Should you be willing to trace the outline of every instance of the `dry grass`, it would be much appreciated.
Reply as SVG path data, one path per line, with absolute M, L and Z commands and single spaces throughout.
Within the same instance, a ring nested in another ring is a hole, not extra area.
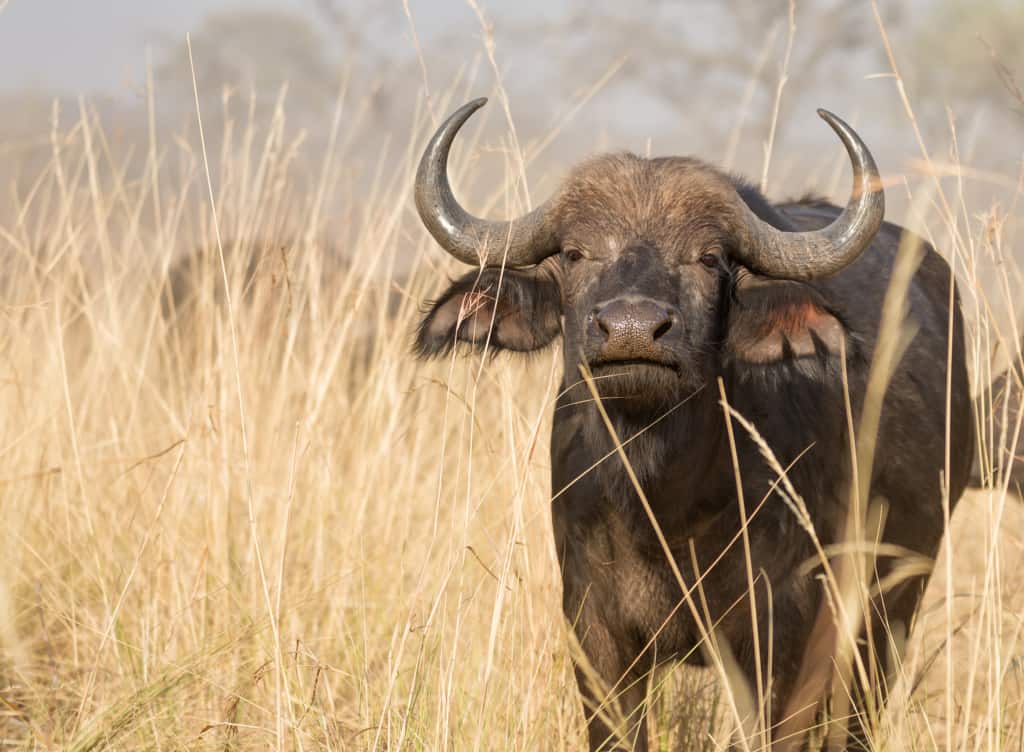
M 421 301 L 434 295 L 452 269 L 414 223 L 409 189 L 425 122 L 370 180 L 358 183 L 346 170 L 342 146 L 303 184 L 291 166 L 295 150 L 281 113 L 261 131 L 235 124 L 209 175 L 196 133 L 149 152 L 132 180 L 85 109 L 76 123 L 52 133 L 53 159 L 28 192 L 19 193 L 0 234 L 5 259 L 0 397 L 0 744 L 21 749 L 581 749 L 583 734 L 550 529 L 547 434 L 561 359 L 556 350 L 527 361 L 414 363 L 408 346 Z M 1024 743 L 1023 508 L 1005 487 L 970 495 L 958 509 L 892 702 L 880 721 L 879 750 L 1019 750 Z M 1009 317 L 1019 279 L 1002 244 L 1005 214 L 979 223 L 961 200 L 961 182 L 938 187 L 932 232 L 955 263 L 974 330 L 973 369 L 987 381 L 990 351 L 1019 339 Z M 658 684 L 651 725 L 659 749 L 723 749 L 729 741 L 730 717 L 712 674 L 673 668 Z M 204 249 L 185 274 L 192 298 L 168 301 L 175 260 L 195 247 Z M 524 164 L 516 154 L 506 189 L 513 194 Z M 344 142 L 344 117 L 337 117 L 331 144 Z

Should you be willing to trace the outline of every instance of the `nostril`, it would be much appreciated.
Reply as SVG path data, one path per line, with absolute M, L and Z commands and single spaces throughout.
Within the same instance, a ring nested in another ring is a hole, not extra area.
M 667 318 L 657 326 L 653 333 L 652 338 L 653 340 L 657 340 L 667 333 L 672 328 L 673 322 L 672 318 Z

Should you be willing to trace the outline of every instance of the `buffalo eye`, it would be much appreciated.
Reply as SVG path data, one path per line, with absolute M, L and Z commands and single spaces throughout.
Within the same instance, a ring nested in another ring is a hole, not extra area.
M 568 247 L 563 249 L 563 255 L 568 261 L 574 263 L 579 261 L 584 258 L 582 251 L 574 247 Z
M 716 269 L 720 267 L 720 261 L 719 257 L 716 253 L 708 251 L 702 254 L 699 259 L 700 263 L 710 269 Z

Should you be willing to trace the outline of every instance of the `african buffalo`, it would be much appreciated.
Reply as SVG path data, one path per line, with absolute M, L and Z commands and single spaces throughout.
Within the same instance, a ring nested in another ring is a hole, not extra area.
M 263 239 L 241 240 L 230 238 L 222 243 L 224 261 L 233 300 L 237 303 L 252 300 L 262 290 L 264 295 L 273 288 L 278 288 L 278 293 L 270 296 L 274 299 L 285 299 L 287 290 L 287 279 L 292 273 L 290 265 L 294 264 L 295 249 L 301 245 L 289 239 L 277 241 Z M 213 303 L 222 305 L 224 296 L 220 249 L 215 242 L 190 249 L 174 258 L 167 270 L 165 287 L 161 299 L 163 314 L 168 321 L 187 317 L 197 305 Z M 328 249 L 321 255 L 330 259 L 333 255 Z
M 600 155 L 576 167 L 551 198 L 520 219 L 501 222 L 475 218 L 458 205 L 447 179 L 448 152 L 459 129 L 486 100 L 477 99 L 456 110 L 429 140 L 416 177 L 415 200 L 422 222 L 440 245 L 459 260 L 482 267 L 455 281 L 426 312 L 416 335 L 416 350 L 424 358 L 445 354 L 458 342 L 493 351 L 535 352 L 562 338 L 564 371 L 551 434 L 552 519 L 563 579 L 563 608 L 586 657 L 576 668 L 592 748 L 646 748 L 646 677 L 664 660 L 708 661 L 698 616 L 733 657 L 752 688 L 764 670 L 772 724 L 780 723 L 796 689 L 813 627 L 825 607 L 812 538 L 776 488 L 779 478 L 746 429 L 726 420 L 720 384 L 731 407 L 755 426 L 804 500 L 814 531 L 825 548 L 839 540 L 851 501 L 851 427 L 859 426 L 886 293 L 905 229 L 883 221 L 884 198 L 874 158 L 854 130 L 829 112 L 818 112 L 843 142 L 852 164 L 854 190 L 845 209 L 815 199 L 773 204 L 747 183 L 692 157 L 643 158 L 627 153 Z M 918 330 L 905 351 L 898 353 L 881 411 L 866 499 L 886 501 L 881 549 L 936 556 L 944 528 L 943 497 L 953 507 L 967 485 L 974 449 L 963 322 L 949 267 L 938 253 L 920 239 L 923 251 L 906 293 L 906 315 Z M 928 574 L 891 577 L 899 557 L 880 554 L 873 574 L 883 585 L 862 650 L 869 680 L 855 692 L 858 702 L 883 696 L 897 645 L 916 612 Z M 627 725 L 611 729 L 607 705 L 615 702 Z

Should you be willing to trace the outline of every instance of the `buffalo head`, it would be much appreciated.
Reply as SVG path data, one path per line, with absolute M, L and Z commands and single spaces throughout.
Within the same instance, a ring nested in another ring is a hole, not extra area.
M 489 221 L 472 216 L 458 204 L 449 185 L 446 168 L 450 147 L 461 126 L 486 100 L 478 99 L 463 106 L 443 123 L 428 143 L 417 173 L 415 199 L 422 220 L 437 242 L 454 257 L 482 268 L 455 282 L 432 307 L 420 326 L 416 345 L 423 356 L 445 352 L 459 341 L 496 350 L 533 351 L 564 335 L 566 379 L 576 378 L 578 364 L 585 363 L 593 373 L 603 396 L 618 399 L 620 408 L 660 406 L 707 382 L 723 353 L 722 343 L 740 336 L 726 328 L 726 308 L 735 284 L 773 278 L 805 281 L 832 275 L 849 265 L 869 244 L 883 221 L 884 201 L 874 160 L 856 132 L 840 119 L 824 110 L 818 112 L 843 141 L 855 175 L 853 193 L 843 213 L 824 228 L 796 233 L 764 219 L 771 211 L 751 188 L 747 197 L 744 185 L 697 159 L 675 157 L 646 159 L 629 154 L 601 155 L 575 168 L 555 195 L 523 217 L 509 221 Z M 791 307 L 782 316 L 801 319 L 748 345 L 751 358 L 770 357 L 772 335 L 776 348 L 828 346 L 839 331 L 825 311 L 802 299 L 801 306 Z

